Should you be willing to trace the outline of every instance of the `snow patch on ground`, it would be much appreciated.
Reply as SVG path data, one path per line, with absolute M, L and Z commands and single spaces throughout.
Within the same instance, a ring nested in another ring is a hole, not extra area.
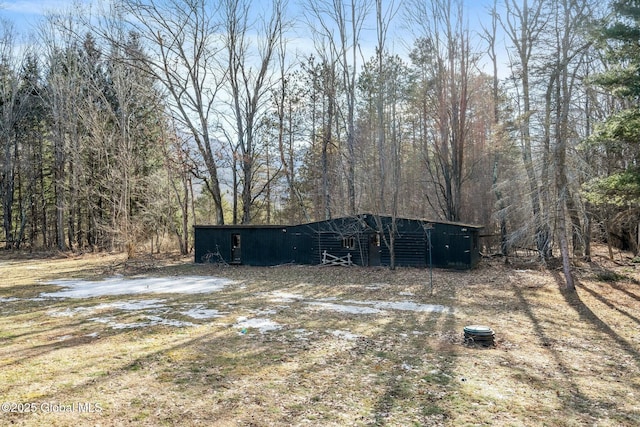
M 335 330 L 331 332 L 332 335 L 338 338 L 350 341 L 360 338 L 360 336 L 356 334 L 354 334 L 349 331 L 337 330 Z
M 84 307 L 78 307 L 73 309 L 69 308 L 68 308 L 64 310 L 51 310 L 47 312 L 48 315 L 54 317 L 72 317 L 80 313 L 90 311 L 90 308 Z
M 442 313 L 447 313 L 451 311 L 450 307 L 441 306 L 443 305 L 422 304 L 416 303 L 409 301 L 403 301 L 401 302 L 376 302 L 374 306 L 380 308 L 386 308 L 395 310 L 408 311 L 419 312 Z
M 208 309 L 203 306 L 199 306 L 185 311 L 181 311 L 181 314 L 196 319 L 207 319 L 220 317 L 224 316 L 217 310 L 213 309 Z
M 146 327 L 160 325 L 176 327 L 185 327 L 198 326 L 190 322 L 167 319 L 156 316 L 146 315 L 147 321 L 127 323 L 116 322 L 113 317 L 100 317 L 88 319 L 92 321 L 105 324 L 113 329 L 123 329 L 144 328 Z
M 239 317 L 234 327 L 242 330 L 242 333 L 246 333 L 246 329 L 258 329 L 260 333 L 263 333 L 275 330 L 279 330 L 283 326 L 267 318 L 253 318 Z
M 304 299 L 304 296 L 299 294 L 284 292 L 278 291 L 274 291 L 269 294 L 269 300 L 273 302 L 277 302 L 286 303 L 298 301 Z
M 199 303 L 167 305 L 167 299 L 132 299 L 99 304 L 94 306 L 49 310 L 47 314 L 54 317 L 95 316 L 88 320 L 104 324 L 115 329 L 129 329 L 160 325 L 178 327 L 196 326 L 198 324 L 164 317 L 174 313 L 200 320 L 222 317 L 239 307 L 235 302 L 230 310 L 223 313 Z M 153 293 L 181 293 L 186 294 L 207 293 L 219 291 L 229 285 L 241 283 L 224 278 L 201 276 L 188 276 L 161 278 L 128 278 L 117 276 L 101 281 L 79 280 L 59 280 L 51 283 L 64 287 L 56 292 L 43 293 L 38 297 L 29 300 L 42 300 L 54 298 L 86 298 L 119 295 L 135 295 Z M 308 298 L 301 294 L 282 291 L 273 291 L 260 294 L 272 303 L 302 302 L 311 310 L 330 311 L 358 315 L 378 315 L 392 310 L 431 313 L 452 313 L 453 309 L 442 305 L 420 304 L 409 300 L 401 301 L 375 301 L 341 300 L 335 297 L 317 298 Z M 233 326 L 241 330 L 242 335 L 249 329 L 256 329 L 261 333 L 282 329 L 282 325 L 268 318 L 278 313 L 277 309 L 268 305 L 252 312 L 253 318 L 240 317 Z M 104 313 L 110 311 L 140 312 L 130 323 L 124 323 L 114 313 Z M 342 339 L 351 340 L 359 337 L 347 331 L 328 332 Z M 305 340 L 310 333 L 303 330 L 297 330 L 296 335 Z M 0 303 L 21 300 L 18 298 L 0 298 Z M 369 288 L 373 289 L 388 286 L 383 283 L 374 283 Z M 400 294 L 407 297 L 414 295 L 407 292 Z
M 99 311 L 111 310 L 113 309 L 127 311 L 148 310 L 165 308 L 165 304 L 160 304 L 166 301 L 162 299 L 152 299 L 148 300 L 140 300 L 122 301 L 110 303 L 105 303 L 90 307 L 85 307 L 67 308 L 64 310 L 51 310 L 46 313 L 53 317 L 71 317 L 83 313 L 91 313 Z
M 270 315 L 274 315 L 278 313 L 279 312 L 275 309 L 274 309 L 266 308 L 268 309 L 251 310 L 252 313 L 258 316 Z
M 372 283 L 365 287 L 365 289 L 372 290 L 377 290 L 386 287 L 390 286 L 390 284 L 388 283 Z
M 93 309 L 96 310 L 117 309 L 127 311 L 158 309 L 167 307 L 163 303 L 167 300 L 161 299 L 150 299 L 148 300 L 138 300 L 122 301 L 110 303 L 106 303 L 95 306 Z
M 166 313 L 172 310 L 163 303 L 167 300 L 161 299 L 150 299 L 148 300 L 138 300 L 120 301 L 100 304 L 90 307 L 84 307 L 68 308 L 64 310 L 51 310 L 46 313 L 54 317 L 71 317 L 85 313 L 90 314 L 102 312 L 109 310 L 132 311 L 139 311 L 144 314 L 142 318 L 148 320 L 128 323 L 124 323 L 116 321 L 114 316 L 100 316 L 87 319 L 91 321 L 104 324 L 113 329 L 126 329 L 139 328 L 158 325 L 181 327 L 198 326 L 194 323 L 159 317 L 156 313 Z M 218 310 L 210 310 L 204 309 L 204 306 L 200 306 L 181 312 L 181 313 L 195 319 L 204 319 L 220 316 Z
M 307 330 L 303 328 L 298 328 L 300 329 L 295 329 L 293 332 L 295 337 L 300 340 L 305 341 L 309 341 L 309 337 L 313 335 L 313 332 Z
M 114 277 L 100 281 L 78 280 L 58 280 L 50 283 L 64 288 L 56 292 L 42 293 L 40 297 L 57 298 L 86 298 L 111 295 L 144 294 L 149 293 L 206 293 L 218 291 L 235 282 L 225 278 L 201 276 L 180 276 L 176 277 L 156 278 L 136 278 Z
M 359 306 L 353 305 L 346 305 L 330 303 L 322 302 L 306 302 L 310 305 L 319 308 L 317 309 L 327 310 L 345 313 L 352 314 L 378 314 L 384 311 L 376 308 Z
M 365 301 L 347 300 L 346 303 L 355 304 L 360 304 L 370 306 L 380 310 L 394 310 L 420 312 L 441 313 L 448 313 L 453 312 L 451 308 L 441 305 L 421 304 L 410 301 L 401 301 L 397 302 L 387 301 Z

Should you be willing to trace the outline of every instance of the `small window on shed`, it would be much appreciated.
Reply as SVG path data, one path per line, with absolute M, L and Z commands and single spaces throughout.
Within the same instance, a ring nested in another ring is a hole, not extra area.
M 348 237 L 344 237 L 342 240 L 342 247 L 346 249 L 355 249 L 356 245 L 356 241 L 355 236 L 350 236 Z

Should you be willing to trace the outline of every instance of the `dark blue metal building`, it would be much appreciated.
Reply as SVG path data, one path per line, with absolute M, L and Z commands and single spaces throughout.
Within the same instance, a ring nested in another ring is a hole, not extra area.
M 393 222 L 392 217 L 368 214 L 346 217 L 298 225 L 195 225 L 195 263 L 223 261 L 227 263 L 260 266 L 270 266 L 290 263 L 301 264 L 321 264 L 325 257 L 348 259 L 356 265 L 369 266 L 389 265 L 391 260 L 391 233 Z M 479 262 L 479 231 L 481 227 L 457 223 L 403 218 L 396 218 L 394 240 L 396 266 L 428 267 L 431 259 L 433 267 L 465 269 L 474 267 Z

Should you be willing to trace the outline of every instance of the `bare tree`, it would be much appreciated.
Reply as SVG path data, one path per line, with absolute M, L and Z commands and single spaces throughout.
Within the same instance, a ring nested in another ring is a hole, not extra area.
M 356 77 L 358 70 L 358 50 L 363 23 L 369 12 L 369 2 L 352 0 L 347 10 L 341 2 L 336 9 L 335 19 L 338 29 L 340 44 L 340 51 L 339 60 L 341 65 L 342 83 L 345 92 L 347 113 L 346 117 L 347 171 L 348 213 L 352 215 L 356 214 L 356 190 L 355 163 L 356 159 L 355 148 L 355 133 Z M 377 0 L 376 5 L 377 14 L 381 16 L 377 21 L 380 28 L 382 21 L 381 1 Z M 378 43 L 378 49 L 383 50 L 384 44 L 379 36 Z M 381 28 L 385 35 L 387 30 Z
M 554 24 L 555 32 L 555 60 L 552 68 L 552 81 L 554 85 L 554 127 L 553 132 L 555 139 L 554 152 L 555 183 L 557 195 L 557 214 L 555 219 L 557 224 L 557 231 L 567 289 L 575 290 L 574 279 L 572 273 L 567 224 L 567 217 L 573 219 L 574 214 L 570 213 L 568 208 L 573 206 L 570 184 L 567 155 L 571 142 L 577 138 L 576 128 L 571 123 L 571 112 L 579 70 L 590 42 L 584 38 L 584 22 L 591 14 L 588 2 L 584 1 L 577 1 L 562 0 L 556 4 Z
M 323 192 L 325 199 L 325 217 L 331 217 L 328 171 L 328 151 L 333 139 L 337 137 L 341 128 L 345 129 L 346 149 L 345 161 L 347 196 L 346 213 L 356 214 L 356 177 L 355 128 L 356 86 L 358 70 L 359 46 L 364 22 L 370 11 L 370 3 L 362 0 L 351 0 L 347 2 L 336 0 L 321 0 L 306 4 L 307 20 L 313 32 L 315 49 L 325 69 L 323 86 L 327 104 L 322 139 Z M 340 119 L 340 128 L 336 126 L 336 134 L 333 133 L 334 120 Z M 338 101 L 342 93 L 344 97 L 344 104 Z
M 214 202 L 215 219 L 218 224 L 224 224 L 222 196 L 218 174 L 218 157 L 221 149 L 211 130 L 216 127 L 215 108 L 219 89 L 223 85 L 226 74 L 226 70 L 217 59 L 224 49 L 224 44 L 219 31 L 221 27 L 220 6 L 218 2 L 206 0 L 176 0 L 162 1 L 122 0 L 119 18 L 127 22 L 131 29 L 140 35 L 142 42 L 149 50 L 145 56 L 138 59 L 137 65 L 141 66 L 163 84 L 169 95 L 169 102 L 177 120 L 193 139 L 205 166 L 206 175 L 202 176 L 204 183 Z
M 502 150 L 500 146 L 500 142 L 507 137 L 501 125 L 500 108 L 500 88 L 498 72 L 497 33 L 499 22 L 497 7 L 497 0 L 495 0 L 490 11 L 491 16 L 490 25 L 487 27 L 483 27 L 483 37 L 487 42 L 487 52 L 491 61 L 492 69 L 492 92 L 493 104 L 492 141 L 494 146 L 492 176 L 492 187 L 497 203 L 497 212 L 500 234 L 500 252 L 505 258 L 505 262 L 508 262 L 509 251 L 506 208 L 507 209 L 506 203 L 499 185 L 501 168 Z
M 337 96 L 337 63 L 336 54 L 334 50 L 326 46 L 325 39 L 326 35 L 316 33 L 315 39 L 316 51 L 321 59 L 318 64 L 311 60 L 307 69 L 310 74 L 314 92 L 313 99 L 313 115 L 311 136 L 312 148 L 315 148 L 317 138 L 320 143 L 320 162 L 321 176 L 320 195 L 323 219 L 330 219 L 332 215 L 332 195 L 330 185 L 330 154 L 333 142 L 333 126 L 336 114 Z M 317 103 L 323 108 L 319 118 L 316 114 Z
M 379 161 L 380 189 L 379 207 L 384 210 L 388 204 L 391 210 L 391 222 L 388 234 L 381 230 L 381 224 L 377 224 L 382 236 L 389 236 L 388 240 L 384 237 L 385 243 L 390 251 L 390 269 L 396 269 L 395 243 L 397 234 L 397 220 L 399 205 L 400 180 L 401 166 L 400 162 L 401 154 L 401 148 L 400 123 L 397 106 L 400 100 L 401 85 L 402 77 L 407 75 L 406 69 L 398 58 L 385 58 L 387 37 L 389 26 L 397 11 L 393 2 L 387 9 L 383 10 L 381 0 L 376 0 L 377 45 L 376 50 L 377 79 L 378 84 L 376 100 L 377 124 L 377 140 Z M 385 157 L 384 153 L 387 142 L 386 134 L 385 105 L 388 101 L 390 105 L 390 112 L 389 116 L 390 130 L 388 139 L 390 143 L 391 187 L 392 191 L 390 204 L 386 203 L 384 191 L 386 174 Z
M 156 146 L 165 142 L 161 139 L 156 137 L 156 133 L 161 134 L 164 124 L 162 116 L 162 105 L 157 94 L 153 89 L 153 81 L 147 73 L 141 73 L 139 68 L 132 67 L 130 59 L 144 56 L 136 34 L 129 34 L 127 38 L 112 48 L 108 56 L 109 91 L 104 95 L 107 102 L 106 117 L 112 125 L 111 145 L 112 157 L 109 172 L 112 184 L 111 195 L 113 206 L 113 232 L 119 243 L 123 244 L 130 258 L 134 255 L 137 245 L 149 235 L 150 231 L 156 224 L 143 220 L 145 207 L 150 200 L 152 183 L 148 179 L 158 163 L 154 157 L 161 150 Z
M 16 244 L 13 232 L 13 213 L 18 155 L 17 125 L 24 113 L 24 97 L 20 87 L 20 62 L 15 55 L 15 42 L 14 37 L 15 31 L 9 22 L 2 20 L 0 24 L 0 142 L 2 149 L 0 156 L 2 166 L 0 172 L 0 193 L 2 198 L 3 228 L 5 239 L 5 247 L 11 248 Z
M 193 200 L 193 189 L 191 177 L 192 177 L 194 165 L 190 157 L 188 141 L 180 137 L 179 133 L 174 130 L 170 135 L 166 135 L 165 139 L 169 140 L 169 144 L 165 147 L 164 157 L 165 169 L 167 176 L 167 180 L 171 190 L 166 196 L 169 200 L 167 204 L 169 211 L 167 220 L 169 228 L 175 235 L 178 240 L 180 251 L 182 255 L 188 254 L 190 245 L 189 232 L 189 212 L 192 207 L 189 200 Z M 174 220 L 173 207 L 177 205 L 179 212 L 179 221 Z M 171 200 L 174 198 L 178 202 L 174 204 Z
M 535 170 L 532 143 L 532 117 L 535 111 L 532 105 L 532 93 L 531 80 L 532 76 L 531 63 L 534 49 L 539 46 L 541 36 L 546 29 L 545 0 L 533 0 L 531 6 L 529 1 L 504 0 L 507 12 L 501 24 L 513 46 L 516 58 L 514 77 L 518 82 L 521 91 L 519 109 L 520 135 L 523 161 L 528 181 L 532 212 L 535 225 L 535 240 L 537 249 L 541 258 L 546 259 L 551 256 L 551 236 L 547 218 L 545 198 L 543 192 L 547 191 L 548 185 L 540 184 Z M 539 179 L 546 179 L 549 174 L 545 171 L 549 162 L 546 153 Z
M 385 98 L 385 52 L 389 23 L 383 15 L 382 4 L 382 0 L 376 0 L 376 33 L 377 37 L 376 56 L 376 64 L 377 78 L 373 81 L 377 81 L 377 91 L 375 91 L 375 102 L 377 117 L 377 122 L 376 137 L 378 156 L 379 194 L 378 206 L 380 210 L 384 211 L 386 203 L 385 191 L 387 170 L 385 150 L 386 142 L 385 116 L 384 112 Z M 391 235 L 395 237 L 395 229 Z M 393 240 L 390 245 L 393 249 Z M 393 221 L 393 227 L 395 228 L 395 221 Z M 392 256 L 392 259 L 396 258 Z
M 422 133 L 425 145 L 423 153 L 426 173 L 431 187 L 424 192 L 428 202 L 449 221 L 460 221 L 463 184 L 468 175 L 465 162 L 465 151 L 469 143 L 470 81 L 478 58 L 471 49 L 469 30 L 464 19 L 462 2 L 458 0 L 437 0 L 427 4 L 420 2 L 410 3 L 410 15 L 422 36 L 416 43 L 416 47 L 411 55 L 414 65 L 422 68 L 424 81 L 421 96 L 427 97 L 429 105 L 424 104 L 422 123 L 425 127 Z
M 65 233 L 70 204 L 68 193 L 69 173 L 73 174 L 73 170 L 69 170 L 69 155 L 76 155 L 79 144 L 79 134 L 80 119 L 76 111 L 82 103 L 82 89 L 86 82 L 82 80 L 82 73 L 78 49 L 77 35 L 80 27 L 77 15 L 70 13 L 50 16 L 41 28 L 41 36 L 46 48 L 44 57 L 48 72 L 44 96 L 48 111 L 51 117 L 53 148 L 53 169 L 55 204 L 55 241 L 59 250 L 65 250 L 70 246 L 65 241 Z M 75 176 L 70 181 L 75 184 Z
M 312 217 L 329 219 L 332 215 L 332 194 L 330 190 L 330 184 L 333 177 L 330 169 L 334 155 L 332 136 L 336 98 L 336 76 L 335 61 L 328 62 L 324 60 L 317 62 L 315 56 L 310 55 L 305 62 L 300 65 L 303 71 L 301 84 L 306 85 L 305 102 L 305 110 L 308 122 L 305 132 L 308 143 L 304 150 L 304 166 L 301 170 L 300 184 L 308 191 L 313 207 Z
M 275 79 L 271 74 L 276 49 L 280 44 L 286 3 L 281 0 L 274 0 L 270 14 L 266 14 L 262 27 L 256 28 L 251 25 L 249 13 L 256 6 L 249 0 L 224 0 L 223 5 L 225 20 L 225 46 L 227 51 L 228 79 L 230 91 L 233 122 L 233 134 L 237 143 L 240 167 L 242 172 L 242 223 L 250 223 L 252 219 L 252 206 L 255 199 L 262 191 L 256 191 L 255 183 L 257 146 L 259 142 L 256 137 L 257 127 L 261 123 L 260 116 L 265 110 L 265 104 Z M 249 40 L 250 32 L 256 30 L 259 41 L 255 50 Z M 252 61 L 257 53 L 257 59 L 255 67 Z
M 281 35 L 277 52 L 279 68 L 279 87 L 273 89 L 273 99 L 277 124 L 277 142 L 282 172 L 285 178 L 288 192 L 288 220 L 292 223 L 299 219 L 310 220 L 305 204 L 304 197 L 300 189 L 300 185 L 297 178 L 297 150 L 295 144 L 299 132 L 298 125 L 301 100 L 299 82 L 295 79 L 300 75 L 289 72 L 287 62 L 287 43 Z
M 404 116 L 402 106 L 406 103 L 409 85 L 409 69 L 399 56 L 385 55 L 383 73 L 380 79 L 382 83 L 379 90 L 384 92 L 384 118 L 382 123 L 377 123 L 377 127 L 382 127 L 385 134 L 386 147 L 382 153 L 383 157 L 381 163 L 386 163 L 386 170 L 390 172 L 386 178 L 388 182 L 383 184 L 390 189 L 387 197 L 391 200 L 382 200 L 379 209 L 389 209 L 391 220 L 388 231 L 381 229 L 382 223 L 377 225 L 390 254 L 390 268 L 395 270 L 396 264 L 395 242 L 399 234 L 397 224 L 397 220 L 400 213 L 400 200 L 405 189 L 403 185 L 403 158 L 405 133 L 404 129 Z M 382 175 L 382 170 L 377 172 Z

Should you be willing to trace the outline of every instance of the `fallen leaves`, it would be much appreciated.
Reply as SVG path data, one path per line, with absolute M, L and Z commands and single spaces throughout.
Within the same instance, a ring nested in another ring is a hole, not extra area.
M 429 293 L 428 272 L 418 269 L 323 268 L 311 266 L 286 266 L 271 268 L 196 266 L 188 259 L 146 260 L 139 265 L 109 256 L 0 262 L 0 274 L 15 274 L 15 281 L 0 285 L 0 335 L 4 342 L 0 352 L 0 394 L 8 400 L 100 401 L 103 413 L 28 417 L 18 414 L 0 415 L 10 422 L 33 425 L 120 424 L 165 425 L 354 425 L 587 425 L 634 425 L 640 421 L 640 409 L 633 403 L 640 379 L 640 341 L 638 337 L 640 294 L 635 266 L 603 266 L 615 270 L 613 275 L 581 267 L 577 296 L 569 298 L 561 292 L 554 273 L 528 263 L 520 268 L 487 261 L 471 272 L 434 270 L 434 294 Z M 232 284 L 206 294 L 139 294 L 133 299 L 116 295 L 78 300 L 34 300 L 40 293 L 56 291 L 47 282 L 71 277 L 97 281 L 115 274 L 155 277 L 210 276 L 230 279 Z M 491 349 L 463 345 L 463 327 L 472 324 L 488 325 L 495 331 L 496 345 Z M 137 327 L 117 329 L 112 325 L 138 323 Z M 168 321 L 150 324 L 151 315 Z M 97 317 L 108 318 L 111 323 L 90 320 Z

